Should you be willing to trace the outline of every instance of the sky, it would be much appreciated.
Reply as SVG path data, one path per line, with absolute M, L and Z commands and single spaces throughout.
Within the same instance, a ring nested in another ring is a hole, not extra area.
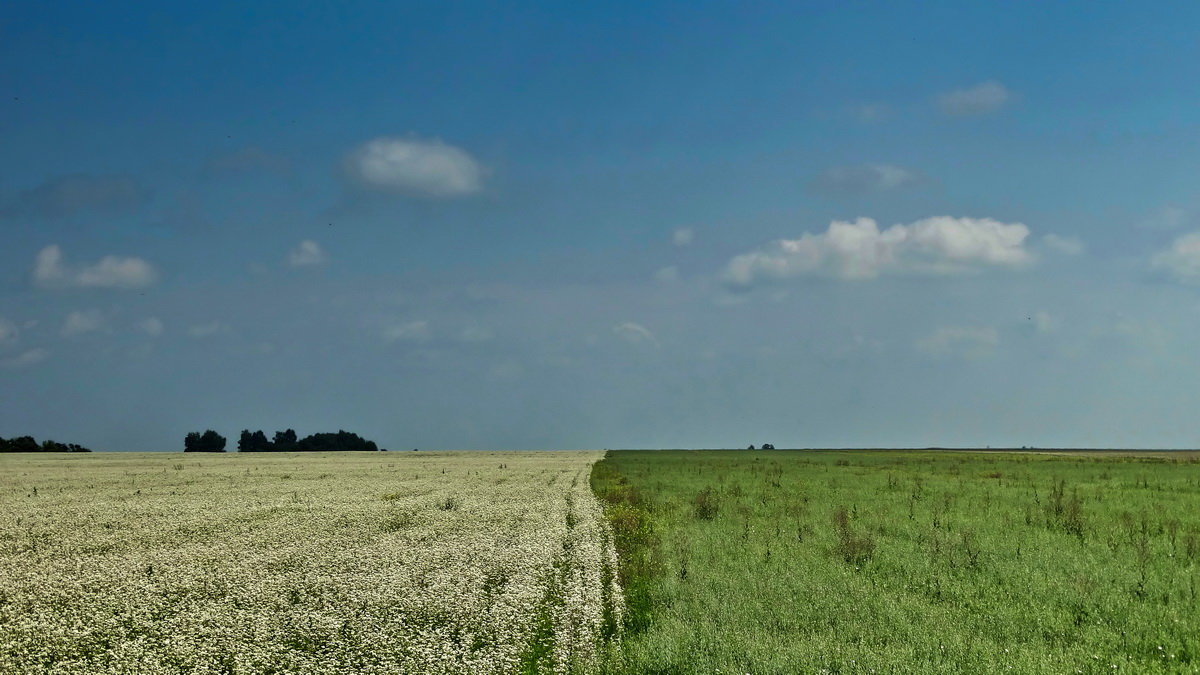
M 186 432 L 213 428 L 235 441 L 239 430 L 355 431 L 391 449 L 535 449 L 776 446 L 781 447 L 1198 447 L 1200 439 L 1200 133 L 1200 5 L 1188 2 L 391 3 L 297 2 L 14 2 L 0 9 L 0 437 L 31 435 L 107 450 L 180 450 Z

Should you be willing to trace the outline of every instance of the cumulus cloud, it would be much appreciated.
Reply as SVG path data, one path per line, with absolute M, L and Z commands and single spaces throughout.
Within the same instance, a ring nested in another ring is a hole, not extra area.
M 327 261 L 327 256 L 324 250 L 315 241 L 309 240 L 303 240 L 288 254 L 288 261 L 291 266 L 295 267 L 318 266 L 325 264 Z
M 1081 255 L 1085 249 L 1083 242 L 1079 238 L 1061 236 L 1053 234 L 1047 234 L 1042 237 L 1042 242 L 1045 247 L 1057 253 L 1072 256 Z
M 46 360 L 50 354 L 48 350 L 41 348 L 34 348 L 23 352 L 15 356 L 0 360 L 0 367 L 11 369 L 30 367 Z
M 134 257 L 106 256 L 94 264 L 75 267 L 66 264 L 60 246 L 52 245 L 44 248 L 37 254 L 32 275 L 33 283 L 38 287 L 50 289 L 81 288 L 136 289 L 152 285 L 157 279 L 157 271 L 147 261 Z
M 158 337 L 162 335 L 165 329 L 164 323 L 159 319 L 155 317 L 149 317 L 139 321 L 136 325 L 137 329 L 142 332 L 151 337 Z
M 135 179 L 125 176 L 96 176 L 81 174 L 74 174 L 49 180 L 34 188 L 20 193 L 0 210 L 0 215 L 11 217 L 27 217 L 53 219 L 70 217 L 82 214 L 114 214 L 136 210 L 148 200 L 148 193 Z
M 98 310 L 91 310 L 73 311 L 68 314 L 61 330 L 61 335 L 69 337 L 97 331 L 105 328 L 105 320 L 103 314 Z
M 1200 281 L 1200 232 L 1195 232 L 1178 237 L 1168 249 L 1160 252 L 1152 257 L 1151 264 L 1154 268 L 1165 271 L 1180 281 L 1195 282 Z
M 672 234 L 672 243 L 678 247 L 685 247 L 693 243 L 695 234 L 692 228 L 677 228 Z
M 354 185 L 364 191 L 436 198 L 446 198 L 470 195 L 481 190 L 485 171 L 482 165 L 466 151 L 437 140 L 424 140 L 413 138 L 382 137 L 371 140 L 352 151 L 345 161 L 347 175 Z
M 980 83 L 971 87 L 955 90 L 941 94 L 938 98 L 938 104 L 943 113 L 952 116 L 968 116 L 985 114 L 998 110 L 1015 99 L 1014 94 L 999 82 L 993 80 Z
M 939 328 L 931 334 L 917 341 L 916 346 L 920 351 L 935 356 L 956 356 L 970 358 L 976 358 L 986 356 L 992 353 L 1000 342 L 997 330 L 992 327 L 979 327 L 947 326 Z
M 989 267 L 1016 268 L 1032 262 L 1032 255 L 1024 246 L 1030 230 L 1022 223 L 1007 224 L 986 218 L 980 219 L 939 216 L 920 220 L 908 225 L 898 224 L 881 231 L 873 219 L 860 218 L 853 222 L 834 221 L 823 234 L 804 233 L 799 239 L 780 239 L 762 249 L 737 256 L 727 264 L 724 274 L 725 283 L 735 288 L 748 288 L 763 280 L 777 280 L 801 276 L 824 276 L 848 280 L 872 279 L 884 274 L 903 273 L 934 274 L 956 274 Z
M 633 322 L 624 322 L 613 327 L 613 333 L 623 340 L 632 344 L 650 344 L 658 347 L 658 342 L 653 332 L 641 325 Z
M 867 164 L 866 165 L 835 167 L 827 170 L 817 177 L 813 184 L 816 189 L 822 192 L 846 194 L 865 194 L 889 191 L 918 185 L 921 181 L 921 176 L 913 170 L 886 164 Z
M 416 320 L 405 323 L 387 327 L 384 331 L 383 336 L 387 342 L 395 342 L 399 341 L 418 342 L 428 341 L 432 337 L 432 333 L 429 322 L 424 320 Z

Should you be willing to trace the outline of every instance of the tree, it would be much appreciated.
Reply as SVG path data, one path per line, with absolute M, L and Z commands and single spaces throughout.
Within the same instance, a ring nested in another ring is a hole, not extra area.
M 185 452 L 225 452 L 226 439 L 216 432 L 210 429 L 201 434 L 197 432 L 190 432 L 185 437 Z
M 286 451 L 295 449 L 297 442 L 297 433 L 290 428 L 285 431 L 278 431 L 274 434 L 273 445 L 276 450 Z
M 247 430 L 243 430 L 239 439 L 238 446 L 238 450 L 242 452 L 256 452 L 269 451 L 275 449 L 267 439 L 264 432 L 260 430 L 253 432 Z

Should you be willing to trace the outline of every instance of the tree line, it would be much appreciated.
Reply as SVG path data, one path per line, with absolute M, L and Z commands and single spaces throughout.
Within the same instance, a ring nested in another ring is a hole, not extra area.
M 8 452 L 12 453 L 27 452 L 92 452 L 88 448 L 75 444 L 66 444 L 47 439 L 40 444 L 31 436 L 21 436 L 9 439 L 0 438 L 0 453 Z
M 270 440 L 262 430 L 252 431 L 246 429 L 241 432 L 237 447 L 239 452 L 295 452 L 318 451 L 379 451 L 377 444 L 354 433 L 341 430 L 335 433 L 316 433 L 300 439 L 293 429 L 277 431 Z M 184 445 L 185 452 L 226 452 L 227 439 L 211 429 L 204 432 L 190 432 L 185 436 Z

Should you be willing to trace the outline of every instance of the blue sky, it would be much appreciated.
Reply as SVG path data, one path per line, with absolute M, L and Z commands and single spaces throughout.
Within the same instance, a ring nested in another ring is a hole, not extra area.
M 10 3 L 0 13 L 0 437 L 27 434 L 113 450 L 179 450 L 184 432 L 212 427 L 234 438 L 240 429 L 355 430 L 389 448 L 517 448 L 990 445 L 1195 447 L 1200 437 L 1200 361 L 1190 339 L 1200 328 L 1200 95 L 1195 3 L 523 3 L 46 3 Z

